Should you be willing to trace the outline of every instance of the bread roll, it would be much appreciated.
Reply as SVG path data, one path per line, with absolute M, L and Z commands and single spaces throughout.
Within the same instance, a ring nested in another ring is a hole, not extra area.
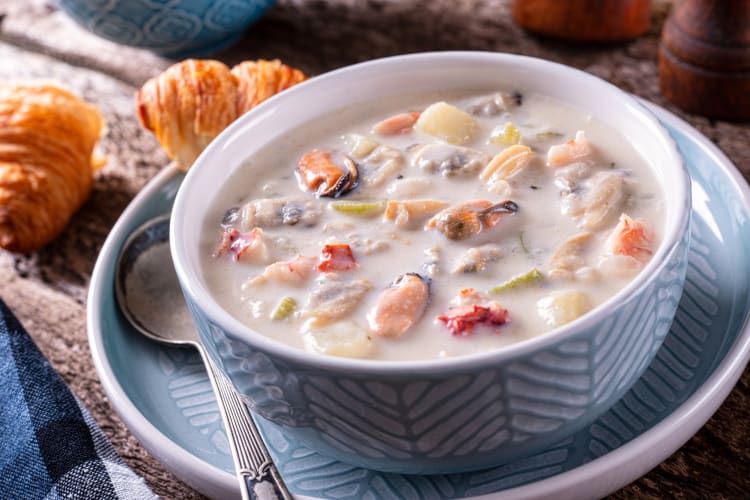
M 305 79 L 304 73 L 283 64 L 279 60 L 267 61 L 244 62 L 231 69 L 219 61 L 190 59 L 171 66 L 158 76 L 147 81 L 136 95 L 136 108 L 141 125 L 153 133 L 169 157 L 182 169 L 187 170 L 210 141 L 239 116 L 269 97 Z
M 88 197 L 93 186 L 93 172 L 104 162 L 94 159 L 94 148 L 104 128 L 104 120 L 98 109 L 66 91 L 48 84 L 13 84 L 0 82 L 0 247 L 15 252 L 25 253 L 38 249 L 56 237 Z

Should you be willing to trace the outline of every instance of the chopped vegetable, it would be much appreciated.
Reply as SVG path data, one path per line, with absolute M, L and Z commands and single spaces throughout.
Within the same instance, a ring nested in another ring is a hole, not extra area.
M 530 255 L 531 255 L 531 253 L 525 242 L 524 234 L 524 230 L 519 233 L 519 240 L 521 248 L 524 252 L 525 254 Z
M 271 313 L 271 319 L 275 321 L 279 321 L 285 319 L 291 315 L 294 311 L 297 305 L 297 303 L 294 298 L 287 296 L 282 298 L 274 309 Z
M 495 144 L 509 146 L 519 144 L 521 141 L 521 132 L 513 123 L 508 123 L 502 127 L 496 127 L 491 133 L 489 141 Z
M 467 113 L 445 102 L 438 102 L 431 105 L 422 113 L 417 122 L 417 126 L 423 131 L 429 134 L 451 143 L 456 144 L 464 144 L 472 139 L 479 130 L 477 122 Z
M 532 285 L 539 285 L 544 279 L 544 277 L 540 270 L 536 268 L 532 268 L 530 271 L 514 277 L 494 288 L 490 289 L 488 293 L 496 294 Z
M 364 135 L 352 133 L 353 134 L 348 134 L 343 137 L 344 142 L 347 146 L 351 156 L 358 159 L 362 159 L 371 153 L 379 144 L 378 142 Z
M 568 323 L 583 315 L 591 309 L 591 305 L 589 299 L 583 292 L 577 291 L 567 291 L 557 293 L 543 298 L 537 301 L 537 310 L 540 317 L 549 325 L 557 327 Z
M 316 326 L 309 322 L 305 325 L 303 337 L 305 348 L 309 351 L 328 355 L 360 358 L 369 356 L 373 348 L 373 344 L 370 337 L 364 329 L 352 321 L 343 321 L 322 327 Z
M 495 301 L 491 301 L 484 305 L 470 304 L 450 307 L 447 312 L 439 316 L 438 320 L 444 322 L 451 334 L 456 335 L 466 336 L 470 334 L 475 326 L 479 324 L 484 324 L 490 326 L 499 326 L 509 322 L 509 314 L 507 309 L 503 308 L 499 302 Z
M 335 201 L 330 203 L 331 208 L 341 213 L 349 215 L 367 217 L 379 214 L 384 211 L 386 204 L 386 200 L 379 200 L 377 201 Z
M 540 132 L 535 135 L 536 139 L 542 141 L 560 138 L 564 136 L 564 134 L 558 132 L 552 131 L 542 131 L 544 132 Z
M 347 244 L 328 244 L 323 247 L 321 253 L 320 262 L 317 267 L 318 270 L 324 272 L 348 270 L 358 266 L 356 261 L 353 256 L 350 246 Z

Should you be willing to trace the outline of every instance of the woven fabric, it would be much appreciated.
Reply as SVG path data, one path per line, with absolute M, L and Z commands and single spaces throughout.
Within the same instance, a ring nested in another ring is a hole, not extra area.
M 145 499 L 156 498 L 143 481 L 124 464 L 98 426 L 42 354 L 4 302 L 0 298 L 0 444 L 0 497 L 31 499 Z

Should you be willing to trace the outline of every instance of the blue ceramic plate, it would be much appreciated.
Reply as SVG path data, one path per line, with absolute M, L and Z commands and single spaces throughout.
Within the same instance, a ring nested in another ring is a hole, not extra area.
M 494 469 L 455 475 L 410 476 L 372 472 L 325 458 L 283 435 L 272 423 L 258 421 L 275 460 L 291 491 L 300 497 L 361 498 L 461 498 L 504 493 L 515 498 L 574 498 L 601 497 L 641 476 L 676 450 L 706 422 L 732 389 L 750 356 L 750 189 L 733 166 L 717 148 L 686 123 L 656 106 L 650 106 L 668 127 L 687 160 L 692 180 L 693 210 L 692 242 L 687 280 L 675 322 L 650 368 L 623 399 L 591 426 L 539 454 Z M 108 236 L 93 273 L 88 303 L 89 338 L 94 360 L 105 389 L 119 415 L 144 446 L 178 477 L 211 497 L 238 496 L 228 447 L 209 381 L 197 353 L 188 349 L 165 347 L 144 338 L 131 329 L 116 307 L 113 280 L 117 252 L 130 232 L 149 218 L 169 211 L 183 176 L 174 169 L 165 169 L 133 201 Z

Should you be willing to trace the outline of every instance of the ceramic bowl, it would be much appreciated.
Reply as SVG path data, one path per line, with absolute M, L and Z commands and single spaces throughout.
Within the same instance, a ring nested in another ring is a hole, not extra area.
M 323 454 L 367 468 L 404 473 L 451 473 L 507 463 L 565 438 L 591 422 L 620 398 L 647 367 L 668 332 L 682 291 L 687 263 L 690 196 L 689 179 L 675 144 L 656 118 L 632 97 L 601 80 L 578 70 L 538 59 L 494 53 L 450 52 L 400 56 L 359 64 L 320 76 L 278 95 L 240 118 L 210 145 L 190 170 L 177 196 L 171 222 L 171 247 L 176 270 L 204 344 L 254 412 L 280 426 L 285 432 Z M 278 343 L 247 327 L 224 311 L 212 296 L 201 275 L 199 249 L 200 232 L 208 204 L 244 162 L 267 143 L 336 108 L 402 94 L 406 88 L 415 93 L 473 88 L 518 88 L 551 96 L 587 110 L 624 135 L 650 164 L 665 196 L 666 220 L 663 241 L 646 268 L 620 292 L 588 314 L 561 328 L 500 350 L 449 359 L 403 362 L 348 359 L 315 355 Z
M 63 10 L 82 26 L 99 36 L 121 44 L 147 49 L 162 55 L 180 57 L 210 53 L 230 45 L 240 39 L 244 30 L 274 4 L 276 0 L 180 0 L 167 2 L 147 0 L 112 0 L 104 2 L 100 0 L 61 0 L 57 2 Z

